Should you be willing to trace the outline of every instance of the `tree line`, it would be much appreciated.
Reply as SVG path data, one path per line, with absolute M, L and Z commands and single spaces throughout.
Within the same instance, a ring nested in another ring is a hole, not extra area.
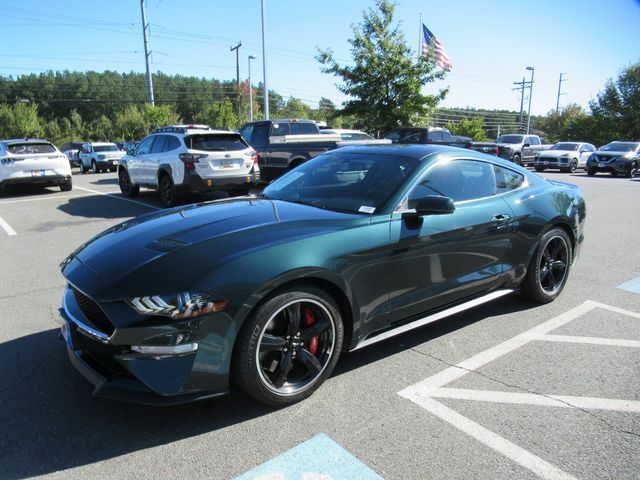
M 136 73 L 63 71 L 0 78 L 0 138 L 46 137 L 58 145 L 66 141 L 93 140 L 140 140 L 155 127 L 178 123 L 204 123 L 213 127 L 237 129 L 249 120 L 249 96 L 253 95 L 254 119 L 262 119 L 263 86 L 178 75 L 153 74 L 155 106 L 146 103 L 146 84 L 144 74 Z M 322 97 L 315 109 L 296 97 L 285 98 L 274 91 L 269 90 L 269 108 L 272 118 L 310 118 L 328 123 L 336 128 L 359 128 L 379 136 L 398 126 L 448 126 L 454 134 L 470 136 L 477 141 L 495 140 L 497 133 L 515 133 L 522 130 L 523 121 L 517 112 L 499 110 L 443 109 L 438 106 L 448 93 L 447 89 L 429 93 L 428 84 L 445 76 L 445 72 L 437 69 L 429 55 L 415 58 L 394 18 L 395 4 L 389 0 L 377 0 L 376 5 L 363 12 L 363 22 L 353 26 L 353 37 L 350 41 L 352 64 L 339 65 L 330 49 L 319 49 L 316 58 L 323 73 L 334 75 L 340 82 L 335 87 L 349 98 L 340 108 L 328 99 Z M 586 110 L 575 103 L 542 116 L 532 116 L 532 132 L 540 135 L 549 143 L 564 140 L 585 141 L 599 145 L 618 139 L 640 140 L 640 62 L 626 67 L 615 80 L 610 80 Z

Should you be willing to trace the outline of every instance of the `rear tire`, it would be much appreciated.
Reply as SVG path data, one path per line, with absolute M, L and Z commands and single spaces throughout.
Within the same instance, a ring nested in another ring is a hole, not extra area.
M 342 346 L 344 334 L 340 311 L 332 297 L 325 291 L 312 286 L 297 285 L 270 297 L 252 312 L 245 322 L 236 341 L 232 364 L 233 380 L 245 393 L 262 403 L 279 406 L 292 404 L 310 396 L 326 379 L 332 372 L 337 362 Z
M 529 299 L 541 303 L 549 303 L 556 299 L 563 290 L 569 275 L 572 258 L 572 250 L 571 241 L 567 233 L 562 228 L 554 228 L 542 236 L 538 247 L 531 261 L 526 275 L 521 286 L 520 294 Z
M 132 185 L 128 172 L 125 168 L 121 168 L 118 175 L 119 185 L 121 191 L 124 196 L 129 197 L 134 197 L 138 195 L 141 187 Z
M 70 179 L 59 185 L 61 191 L 64 192 L 73 190 L 72 189 L 72 180 Z
M 171 178 L 168 174 L 165 173 L 161 175 L 159 183 L 159 191 L 161 199 L 163 203 L 166 207 L 174 207 L 178 199 L 179 195 Z

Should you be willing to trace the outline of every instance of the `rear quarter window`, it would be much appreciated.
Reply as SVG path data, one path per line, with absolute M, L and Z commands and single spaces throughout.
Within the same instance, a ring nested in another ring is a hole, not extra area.
M 12 154 L 32 154 L 51 153 L 56 152 L 56 148 L 52 144 L 48 143 L 15 143 L 7 146 L 7 151 Z
M 184 138 L 185 144 L 189 149 L 208 151 L 235 151 L 245 149 L 249 147 L 239 134 L 219 135 L 202 134 L 200 135 L 192 135 Z

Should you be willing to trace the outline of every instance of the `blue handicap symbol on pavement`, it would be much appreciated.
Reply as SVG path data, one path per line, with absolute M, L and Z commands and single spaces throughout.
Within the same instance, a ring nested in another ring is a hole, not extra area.
M 253 469 L 239 476 L 234 480 L 384 480 L 381 476 L 335 442 L 325 434 L 319 434 L 284 453 Z
M 623 283 L 616 288 L 621 289 L 635 293 L 640 293 L 640 277 L 636 278 Z

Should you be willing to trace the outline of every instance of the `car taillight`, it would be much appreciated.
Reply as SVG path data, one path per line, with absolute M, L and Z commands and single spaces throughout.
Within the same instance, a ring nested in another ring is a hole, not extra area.
M 181 153 L 179 156 L 180 160 L 185 164 L 185 168 L 189 170 L 193 169 L 194 167 L 194 163 L 199 161 L 198 160 L 201 158 L 206 157 L 206 154 Z
M 252 160 L 254 165 L 257 165 L 259 162 L 260 157 L 259 156 L 258 152 L 254 151 L 252 151 L 251 156 L 251 160 Z

